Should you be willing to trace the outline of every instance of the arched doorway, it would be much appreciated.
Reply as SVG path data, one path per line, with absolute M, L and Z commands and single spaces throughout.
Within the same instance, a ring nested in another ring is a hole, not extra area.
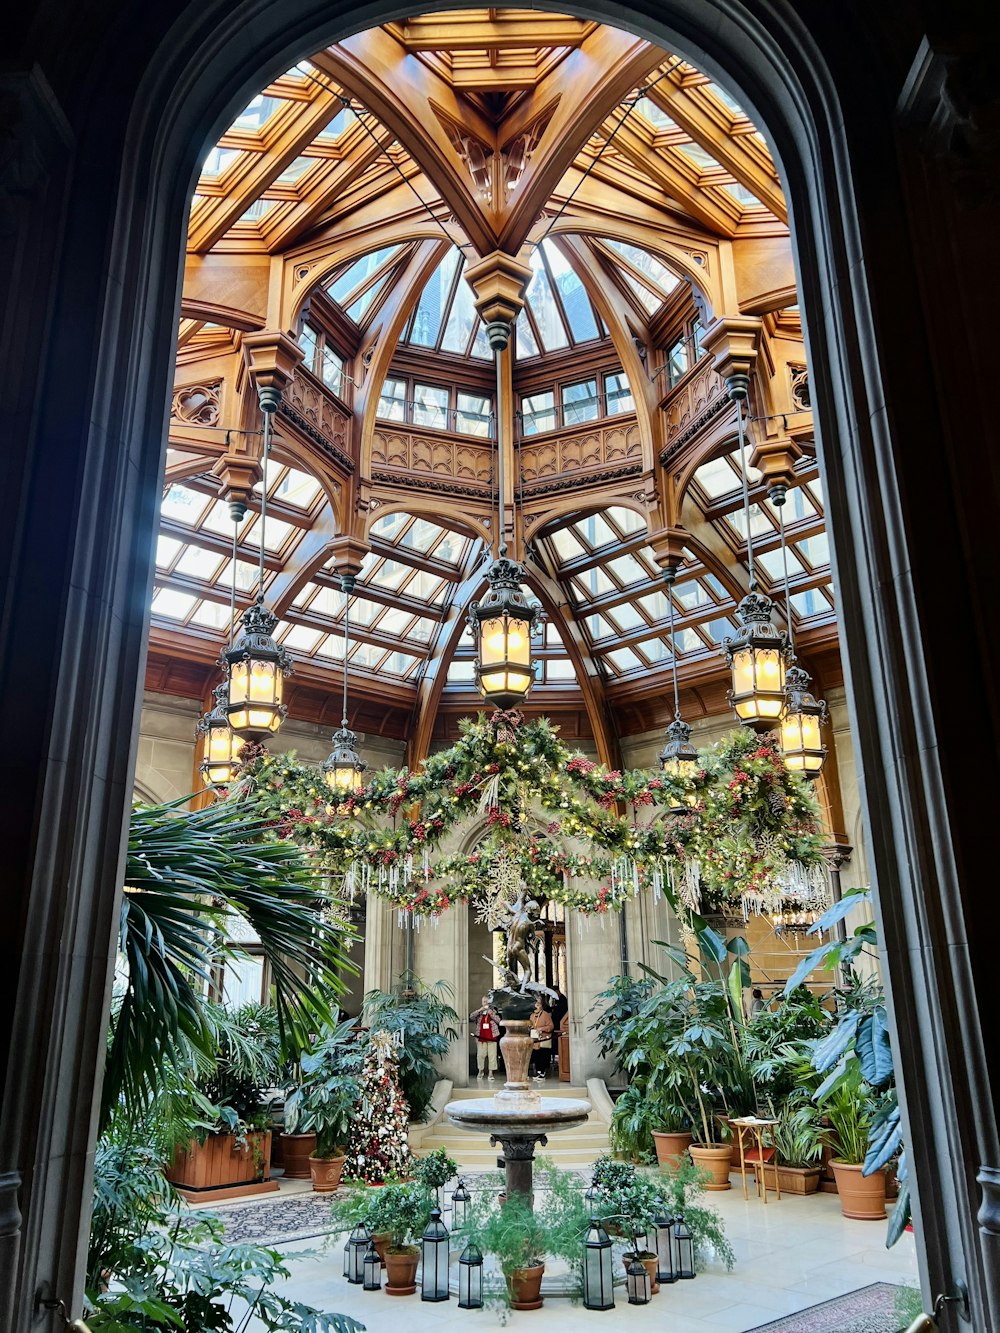
M 348 11 L 296 0 L 246 7 L 220 0 L 170 17 L 147 14 L 122 31 L 96 22 L 83 44 L 54 1 L 36 14 L 37 28 L 66 35 L 46 50 L 68 114 L 35 88 L 23 95 L 39 120 L 29 130 L 52 165 L 52 184 L 29 200 L 13 295 L 35 318 L 26 347 L 46 353 L 37 381 L 18 359 L 6 364 L 14 409 L 24 419 L 25 520 L 18 526 L 6 642 L 12 646 L 1 707 L 14 769 L 29 776 L 4 813 L 10 822 L 16 990 L 4 1107 L 5 1158 L 28 1178 L 15 1325 L 27 1327 L 35 1291 L 42 1285 L 70 1297 L 77 1282 L 80 1220 L 87 1207 L 89 1135 L 103 1024 L 137 677 L 143 650 L 150 559 L 143 541 L 158 483 L 169 348 L 177 301 L 177 259 L 194 164 L 242 100 L 298 57 L 347 31 L 427 7 L 373 4 Z M 813 35 L 803 26 L 803 12 L 731 3 L 641 1 L 615 10 L 623 24 L 683 52 L 740 93 L 772 134 L 792 203 L 802 296 L 812 353 L 854 710 L 861 740 L 874 867 L 895 1012 L 918 1016 L 897 1031 L 916 1173 L 928 1295 L 967 1277 L 983 1327 L 996 1327 L 1000 1236 L 995 1067 L 987 1057 L 986 967 L 969 935 L 954 839 L 975 833 L 960 807 L 964 791 L 954 765 L 946 789 L 934 704 L 935 650 L 920 634 L 927 612 L 914 580 L 942 578 L 939 540 L 933 571 L 919 549 L 917 517 L 936 512 L 898 446 L 938 417 L 911 256 L 896 237 L 908 221 L 891 163 L 895 147 L 885 119 L 868 133 L 839 91 L 885 73 L 841 15 L 833 32 L 820 4 L 809 11 Z M 954 630 L 949 655 L 981 653 L 971 624 Z M 982 1237 L 976 1232 L 977 1170 L 989 1191 Z M 891 316 L 900 336 L 892 348 L 878 335 Z M 608 20 L 603 6 L 557 6 Z M 45 244 L 58 245 L 62 262 L 46 267 Z M 955 515 L 941 508 L 939 533 L 953 530 Z M 63 462 L 66 484 L 44 484 Z M 28 649 L 41 618 L 44 643 Z

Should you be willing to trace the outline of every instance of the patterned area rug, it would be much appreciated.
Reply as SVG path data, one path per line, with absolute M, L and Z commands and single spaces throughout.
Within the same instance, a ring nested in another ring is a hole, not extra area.
M 879 1282 L 755 1328 L 750 1333 L 896 1333 L 900 1328 L 900 1321 L 896 1311 L 896 1297 L 900 1288 L 892 1284 Z
M 218 1206 L 211 1210 L 203 1210 L 201 1214 L 221 1220 L 225 1229 L 225 1242 L 229 1244 L 253 1243 L 273 1246 L 334 1233 L 334 1227 L 330 1217 L 331 1196 L 308 1193 L 284 1198 L 269 1197 L 257 1202 L 247 1202 L 231 1206 Z

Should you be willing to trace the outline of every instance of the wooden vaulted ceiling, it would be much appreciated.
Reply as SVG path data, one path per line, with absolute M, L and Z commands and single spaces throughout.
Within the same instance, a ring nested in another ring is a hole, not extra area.
M 596 468 L 578 502 L 548 513 L 539 497 L 521 535 L 532 587 L 549 614 L 535 699 L 575 736 L 660 724 L 671 653 L 652 529 L 681 520 L 688 537 L 678 595 L 678 658 L 690 710 L 713 711 L 722 693 L 718 648 L 746 582 L 746 539 L 731 448 L 720 445 L 685 478 L 684 499 L 665 494 L 675 482 L 652 463 L 665 441 L 662 411 L 675 378 L 664 357 L 679 331 L 729 310 L 764 317 L 773 345 L 800 344 L 783 192 L 764 138 L 727 92 L 680 57 L 604 24 L 538 11 L 496 8 L 423 15 L 357 34 L 300 62 L 253 100 L 208 155 L 192 201 L 175 398 L 154 593 L 150 685 L 204 694 L 229 626 L 233 533 L 214 469 L 232 430 L 256 423 L 250 380 L 225 370 L 249 338 L 270 327 L 301 338 L 304 316 L 320 327 L 337 360 L 310 365 L 306 383 L 327 449 L 309 447 L 308 431 L 281 435 L 270 471 L 265 585 L 296 667 L 291 710 L 325 723 L 340 718 L 336 693 L 343 656 L 340 542 L 357 540 L 365 551 L 351 614 L 353 719 L 360 728 L 408 734 L 429 708 L 446 720 L 472 703 L 470 643 L 462 629 L 465 608 L 480 589 L 490 534 L 489 459 L 474 449 L 488 432 L 493 370 L 463 276 L 466 265 L 498 249 L 531 264 L 535 274 L 517 330 L 512 404 L 574 374 L 592 377 L 610 418 L 608 373 L 624 377 L 614 412 L 642 443 L 646 512 Z M 818 479 L 804 428 L 789 528 L 792 614 L 818 651 L 830 642 L 834 616 Z M 431 437 L 464 432 L 470 497 L 441 504 L 409 477 L 404 497 L 371 462 L 390 436 L 387 422 L 422 422 Z M 758 483 L 752 519 L 759 581 L 779 591 L 775 514 Z M 387 384 L 456 383 L 466 403 L 394 413 Z M 255 501 L 236 536 L 237 603 L 254 596 L 259 505 Z M 519 471 L 542 497 L 545 436 L 574 421 L 537 418 Z M 681 380 L 696 373 L 700 348 L 682 345 Z

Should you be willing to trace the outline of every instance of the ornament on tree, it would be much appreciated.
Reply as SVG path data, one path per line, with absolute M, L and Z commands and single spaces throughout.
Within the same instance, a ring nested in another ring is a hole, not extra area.
M 390 1033 L 380 1030 L 372 1034 L 365 1054 L 360 1083 L 360 1096 L 358 1108 L 351 1121 L 344 1174 L 346 1178 L 377 1185 L 389 1177 L 405 1175 L 410 1161 L 408 1138 L 409 1106 L 400 1088 L 396 1063 L 396 1046 Z

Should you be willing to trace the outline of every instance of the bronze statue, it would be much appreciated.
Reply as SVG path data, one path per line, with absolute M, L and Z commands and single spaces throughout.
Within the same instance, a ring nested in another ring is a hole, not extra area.
M 537 900 L 529 896 L 529 890 L 522 884 L 521 890 L 513 903 L 507 904 L 507 914 L 499 923 L 507 935 L 506 958 L 506 984 L 512 989 L 524 990 L 531 976 L 531 956 L 529 951 L 536 945 L 537 930 L 541 909 Z

